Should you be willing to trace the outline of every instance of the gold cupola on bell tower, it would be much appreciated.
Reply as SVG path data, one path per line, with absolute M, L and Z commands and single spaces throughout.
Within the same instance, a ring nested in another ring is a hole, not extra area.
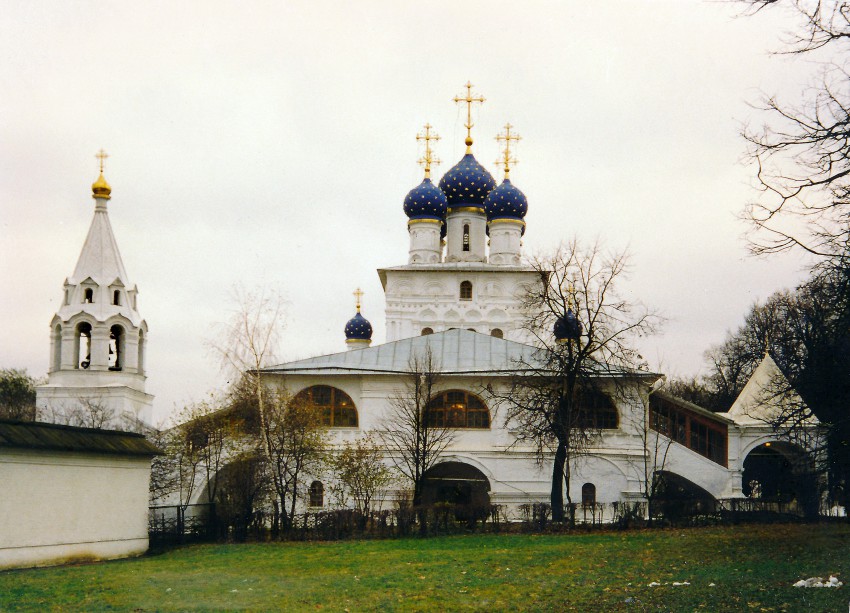
M 96 156 L 99 160 L 100 164 L 100 173 L 98 178 L 92 185 L 93 198 L 99 198 L 107 200 L 111 198 L 111 187 L 105 179 L 103 174 L 104 166 L 104 161 L 108 156 L 104 150 L 100 149 Z

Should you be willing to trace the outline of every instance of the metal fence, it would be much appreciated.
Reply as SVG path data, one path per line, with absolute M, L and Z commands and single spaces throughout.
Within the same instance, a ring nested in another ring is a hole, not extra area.
M 586 530 L 668 525 L 673 526 L 724 525 L 742 523 L 766 523 L 806 519 L 797 503 L 736 498 L 705 501 L 683 500 L 655 501 L 651 506 L 653 520 L 649 520 L 650 505 L 645 502 L 624 502 L 564 505 L 564 522 L 553 522 L 550 504 L 531 503 L 513 507 L 502 505 L 456 505 L 444 503 L 419 507 L 408 505 L 361 514 L 352 509 L 313 511 L 298 514 L 290 519 L 286 530 L 276 524 L 271 513 L 259 510 L 249 516 L 219 517 L 214 504 L 150 507 L 149 528 L 151 543 L 156 545 L 219 540 L 233 541 L 279 539 L 296 540 L 335 540 L 351 538 L 395 538 L 407 536 L 431 536 L 470 533 L 529 532 L 558 532 L 580 529 Z M 821 518 L 835 514 L 824 508 Z

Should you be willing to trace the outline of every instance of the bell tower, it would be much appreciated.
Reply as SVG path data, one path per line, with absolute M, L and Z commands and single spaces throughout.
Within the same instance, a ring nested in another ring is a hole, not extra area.
M 102 149 L 98 154 L 100 174 L 92 186 L 92 196 L 95 202 L 94 215 L 73 274 L 64 281 L 62 305 L 51 321 L 51 355 L 47 383 L 37 387 L 37 405 L 47 420 L 78 422 L 82 425 L 101 425 L 112 428 L 130 427 L 136 422 L 152 423 L 152 395 L 145 393 L 145 356 L 147 337 L 147 325 L 138 312 L 138 291 L 127 276 L 108 217 L 107 205 L 111 197 L 111 188 L 104 177 L 104 161 L 108 156 Z

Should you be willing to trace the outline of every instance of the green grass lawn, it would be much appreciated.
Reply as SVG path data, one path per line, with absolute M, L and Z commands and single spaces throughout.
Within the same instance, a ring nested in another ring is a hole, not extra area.
M 442 611 L 446 610 L 649 611 L 848 611 L 850 585 L 835 589 L 806 589 L 790 587 L 797 579 L 835 574 L 843 581 L 850 579 L 850 525 L 763 526 L 555 535 L 476 535 L 421 539 L 319 543 L 275 543 L 191 546 L 131 560 L 0 573 L 0 610 L 221 610 Z M 691 585 L 672 586 L 673 582 L 687 582 Z

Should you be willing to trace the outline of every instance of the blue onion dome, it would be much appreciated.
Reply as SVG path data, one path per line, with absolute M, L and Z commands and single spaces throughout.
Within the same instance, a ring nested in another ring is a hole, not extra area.
M 554 326 L 554 335 L 557 342 L 564 342 L 568 340 L 577 340 L 581 335 L 582 331 L 582 327 L 581 323 L 573 312 L 571 308 L 568 308 L 567 312 L 564 316 L 557 319 Z
M 522 220 L 528 211 L 528 204 L 526 196 L 517 188 L 511 183 L 510 179 L 506 178 L 503 182 L 489 193 L 484 202 L 484 206 L 488 220 L 509 218 Z
M 347 340 L 371 340 L 372 332 L 373 332 L 371 323 L 358 311 L 355 316 L 348 321 L 345 327 L 345 335 Z
M 409 219 L 444 219 L 447 207 L 447 198 L 443 191 L 431 182 L 430 178 L 426 177 L 420 184 L 409 192 L 405 198 L 403 208 L 405 213 Z
M 446 196 L 448 201 L 448 208 L 467 206 L 483 208 L 486 197 L 496 186 L 496 182 L 487 170 L 479 164 L 471 153 L 468 153 L 440 179 L 439 186 Z

